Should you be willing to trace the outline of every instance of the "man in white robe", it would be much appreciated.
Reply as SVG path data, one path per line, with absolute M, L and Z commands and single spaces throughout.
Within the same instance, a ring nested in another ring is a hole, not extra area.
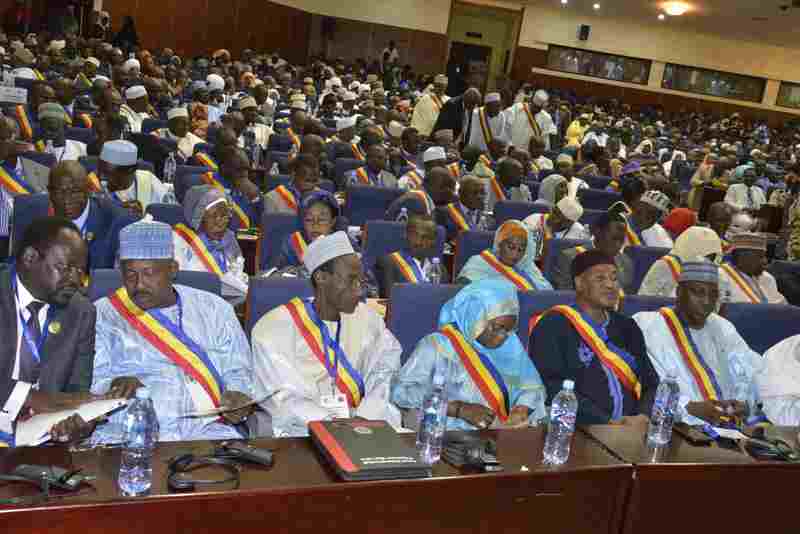
M 120 140 L 104 142 L 98 162 L 97 173 L 106 195 L 115 203 L 130 210 L 134 215 L 142 215 L 150 204 L 167 202 L 172 196 L 171 186 L 163 183 L 149 170 L 137 169 L 138 159 L 138 147 L 130 141 Z
M 142 129 L 142 124 L 145 119 L 150 118 L 149 114 L 146 112 L 148 104 L 148 94 L 146 88 L 142 85 L 138 85 L 128 88 L 125 92 L 126 103 L 121 106 L 119 112 L 128 122 L 131 133 L 141 133 Z
M 764 365 L 755 377 L 759 396 L 763 404 L 763 411 L 769 421 L 778 426 L 800 426 L 800 334 L 782 341 L 766 351 L 763 356 Z
M 545 91 L 540 90 L 535 93 L 532 102 L 523 101 L 515 104 L 504 112 L 508 115 L 507 125 L 508 129 L 507 136 L 513 146 L 522 149 L 528 149 L 531 137 L 536 137 L 543 140 L 546 152 L 550 150 L 551 136 L 557 134 L 557 130 L 550 114 L 544 110 L 549 98 Z
M 423 95 L 416 103 L 411 121 L 411 127 L 416 128 L 420 136 L 429 137 L 437 120 L 443 106 L 450 98 L 445 94 L 448 84 L 448 78 L 442 74 L 435 76 L 432 91 Z
M 472 126 L 469 138 L 467 142 L 467 146 L 474 146 L 484 153 L 488 152 L 488 147 L 491 140 L 495 138 L 500 139 L 508 143 L 508 115 L 501 110 L 502 102 L 501 97 L 499 93 L 488 93 L 485 98 L 485 106 L 473 110 Z
M 381 317 L 364 303 L 360 302 L 363 274 L 361 262 L 343 231 L 316 240 L 309 246 L 304 257 L 305 268 L 310 272 L 315 295 L 313 299 L 304 300 L 296 299 L 269 312 L 256 323 L 252 333 L 252 342 L 256 375 L 260 385 L 267 393 L 278 392 L 263 407 L 271 413 L 274 432 L 278 437 L 307 435 L 307 425 L 309 421 L 355 416 L 371 419 L 382 419 L 397 427 L 400 423 L 400 412 L 389 400 L 392 377 L 399 371 L 402 348 Z M 323 364 L 320 337 L 314 337 L 310 346 L 307 335 L 315 330 L 328 340 L 327 346 L 341 346 L 338 358 L 329 357 Z M 359 386 L 348 387 L 341 377 L 349 374 Z M 312 325 L 305 333 L 299 325 Z
M 188 111 L 185 107 L 176 107 L 167 112 L 168 123 L 168 127 L 155 130 L 152 134 L 158 138 L 165 139 L 176 142 L 180 159 L 187 161 L 194 156 L 194 147 L 198 144 L 205 143 L 205 141 L 190 131 L 190 123 Z
M 723 264 L 720 270 L 722 278 L 730 294 L 726 296 L 726 302 L 764 304 L 787 304 L 786 298 L 779 291 L 774 276 L 765 270 L 767 245 L 767 239 L 763 234 L 745 232 L 734 235 L 731 241 L 732 247 L 732 260 Z

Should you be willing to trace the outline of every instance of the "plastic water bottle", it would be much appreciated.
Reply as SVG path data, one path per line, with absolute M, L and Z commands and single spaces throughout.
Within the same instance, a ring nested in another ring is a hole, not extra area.
M 668 374 L 665 379 L 661 381 L 658 387 L 653 405 L 647 433 L 647 438 L 649 444 L 656 445 L 664 445 L 670 442 L 671 438 L 674 421 L 680 394 L 680 388 L 678 383 L 674 374 Z
M 123 425 L 123 445 L 118 480 L 118 484 L 123 495 L 130 496 L 140 495 L 149 492 L 152 482 L 152 454 L 159 437 L 159 424 L 150 399 L 150 391 L 146 388 L 139 388 L 136 393 L 136 399 L 129 404 Z
M 174 182 L 177 166 L 176 156 L 174 152 L 170 152 L 167 157 L 164 164 L 164 178 L 165 182 L 170 183 Z
M 46 154 L 54 154 L 55 150 L 53 142 L 51 139 L 48 139 L 46 143 L 45 150 Z
M 442 270 L 440 262 L 440 258 L 436 257 L 431 260 L 427 267 L 426 272 L 426 277 L 429 283 L 434 284 L 441 284 L 442 276 Z
M 277 162 L 274 162 L 271 167 L 269 173 L 272 176 L 276 176 L 280 174 L 280 170 Z
M 408 222 L 408 212 L 407 208 L 403 207 L 403 209 L 402 207 L 399 215 L 398 215 L 396 220 L 397 222 L 406 223 Z
M 421 461 L 428 464 L 432 464 L 440 460 L 447 420 L 447 407 L 448 403 L 446 386 L 449 378 L 449 359 L 440 357 L 435 364 L 431 374 L 431 383 L 429 391 L 424 399 L 418 415 L 418 431 L 416 441 L 416 446 Z
M 564 464 L 569 459 L 572 437 L 574 433 L 578 402 L 574 392 L 574 382 L 566 379 L 563 383 L 563 389 L 552 401 L 549 426 L 544 448 L 544 463 L 554 465 Z

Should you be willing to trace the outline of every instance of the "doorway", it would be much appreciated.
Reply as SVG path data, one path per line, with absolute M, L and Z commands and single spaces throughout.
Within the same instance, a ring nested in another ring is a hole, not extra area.
M 486 93 L 487 78 L 492 52 L 492 48 L 488 46 L 477 45 L 460 42 L 452 42 L 447 67 L 447 74 L 450 81 L 448 88 L 448 96 L 459 96 L 470 86 L 478 87 L 482 93 Z

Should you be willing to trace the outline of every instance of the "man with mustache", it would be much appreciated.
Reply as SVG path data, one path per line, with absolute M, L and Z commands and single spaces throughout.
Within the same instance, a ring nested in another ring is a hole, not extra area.
M 46 217 L 32 221 L 19 243 L 14 263 L 0 271 L 0 408 L 0 445 L 13 446 L 13 422 L 19 418 L 38 413 L 65 410 L 90 400 L 89 389 L 91 384 L 95 341 L 95 308 L 78 290 L 85 272 L 87 248 L 77 227 L 66 218 Z M 51 430 L 52 439 L 60 441 L 70 441 L 88 436 L 92 427 L 76 415 L 57 424 Z

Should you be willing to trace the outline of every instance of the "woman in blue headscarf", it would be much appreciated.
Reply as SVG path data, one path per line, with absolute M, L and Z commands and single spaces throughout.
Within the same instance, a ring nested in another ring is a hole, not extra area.
M 401 370 L 392 392 L 392 401 L 403 410 L 420 409 L 435 373 L 438 379 L 447 384 L 448 404 L 447 428 L 465 430 L 490 427 L 495 422 L 506 427 L 522 427 L 537 423 L 546 416 L 544 405 L 545 390 L 540 377 L 516 333 L 519 309 L 516 290 L 510 283 L 497 280 L 484 280 L 465 287 L 442 307 L 439 318 L 439 330 L 422 339 Z
M 536 255 L 539 248 L 536 238 L 532 231 L 520 221 L 512 219 L 505 222 L 499 227 L 495 233 L 493 248 L 471 257 L 463 267 L 457 278 L 457 283 L 465 284 L 486 279 L 503 280 L 511 283 L 520 291 L 541 290 L 553 290 L 552 284 L 544 278 L 541 272 L 535 264 Z
M 339 217 L 339 208 L 338 203 L 332 194 L 322 189 L 306 195 L 301 204 L 298 216 L 301 229 L 291 234 L 282 245 L 282 251 L 277 261 L 277 267 L 281 269 L 287 267 L 301 267 L 303 258 L 306 248 L 317 238 L 330 234 L 338 230 L 345 230 Z

